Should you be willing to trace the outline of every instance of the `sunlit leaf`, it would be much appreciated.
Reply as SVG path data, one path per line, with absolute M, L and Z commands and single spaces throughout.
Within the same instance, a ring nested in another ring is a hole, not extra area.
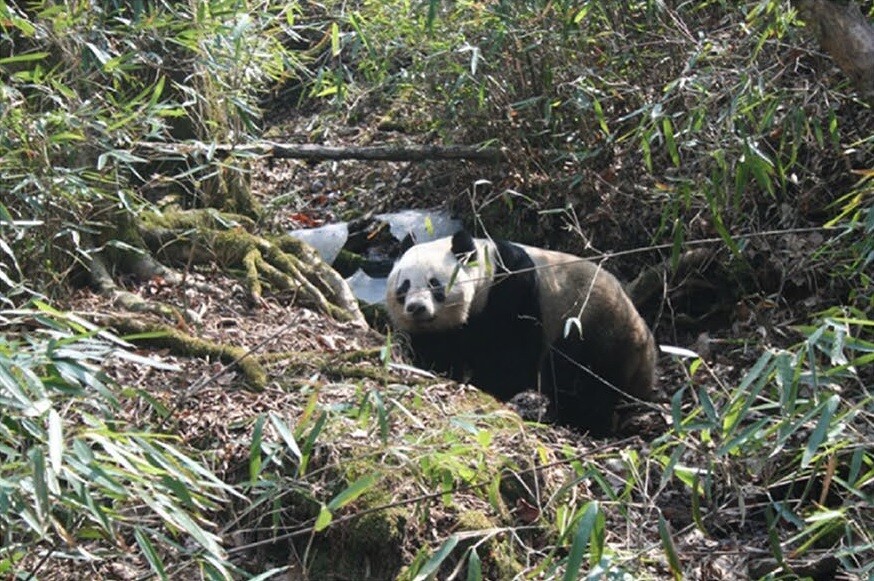
M 378 480 L 380 474 L 372 473 L 358 479 L 337 495 L 328 503 L 327 508 L 332 511 L 336 511 L 354 500 L 369 490 Z
M 271 411 L 269 415 L 271 423 L 277 431 L 285 443 L 289 450 L 299 462 L 302 457 L 302 453 L 296 441 L 292 432 L 286 423 L 277 415 Z
M 55 409 L 50 409 L 47 417 L 48 425 L 48 436 L 49 458 L 52 469 L 55 474 L 59 474 L 61 470 L 62 457 L 64 449 L 63 430 L 61 417 Z
M 600 507 L 598 501 L 592 501 L 587 503 L 580 518 L 573 542 L 567 558 L 565 572 L 563 576 L 563 581 L 574 581 L 578 579 L 581 567 L 585 557 L 596 522 Z
M 329 526 L 333 519 L 333 515 L 331 511 L 327 506 L 323 504 L 320 509 L 320 511 L 316 519 L 313 529 L 316 532 L 320 532 Z
M 429 578 L 432 574 L 436 573 L 442 563 L 447 559 L 459 542 L 459 538 L 455 535 L 449 537 L 422 567 L 414 578 L 414 581 L 424 581 Z

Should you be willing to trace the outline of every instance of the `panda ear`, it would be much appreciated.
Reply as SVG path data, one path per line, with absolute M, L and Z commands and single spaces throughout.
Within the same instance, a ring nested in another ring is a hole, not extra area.
M 412 231 L 409 231 L 406 235 L 400 242 L 400 248 L 399 246 L 398 256 L 402 255 L 413 246 L 417 243 L 416 238 Z
M 451 250 L 458 260 L 464 263 L 476 252 L 476 246 L 472 237 L 466 230 L 461 230 L 453 235 L 452 239 Z

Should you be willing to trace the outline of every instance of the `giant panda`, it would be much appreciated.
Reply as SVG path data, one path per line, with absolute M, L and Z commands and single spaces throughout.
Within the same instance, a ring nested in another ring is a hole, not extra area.
M 593 263 L 569 254 L 509 242 L 473 238 L 467 231 L 460 231 L 452 236 L 408 247 L 395 264 L 387 280 L 386 309 L 393 327 L 409 337 L 416 365 L 471 384 L 505 401 L 526 390 L 540 390 L 552 403 L 555 420 L 600 436 L 612 433 L 613 408 L 621 396 L 617 390 L 641 399 L 650 399 L 653 393 L 656 351 L 653 335 L 616 278 Z

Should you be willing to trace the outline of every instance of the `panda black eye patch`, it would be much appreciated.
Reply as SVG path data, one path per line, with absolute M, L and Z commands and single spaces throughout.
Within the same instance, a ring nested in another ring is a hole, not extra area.
M 437 302 L 441 302 L 445 301 L 445 293 L 443 285 L 438 279 L 431 277 L 428 282 L 434 298 Z
M 411 284 L 409 279 L 405 279 L 403 283 L 396 289 L 396 298 L 398 302 L 402 304 L 405 302 L 406 294 L 409 289 Z

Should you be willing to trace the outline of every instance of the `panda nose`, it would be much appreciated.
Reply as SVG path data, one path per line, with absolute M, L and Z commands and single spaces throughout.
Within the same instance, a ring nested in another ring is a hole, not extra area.
M 427 308 L 425 304 L 420 302 L 408 302 L 405 309 L 408 315 L 412 316 L 414 318 L 421 318 L 426 314 Z

